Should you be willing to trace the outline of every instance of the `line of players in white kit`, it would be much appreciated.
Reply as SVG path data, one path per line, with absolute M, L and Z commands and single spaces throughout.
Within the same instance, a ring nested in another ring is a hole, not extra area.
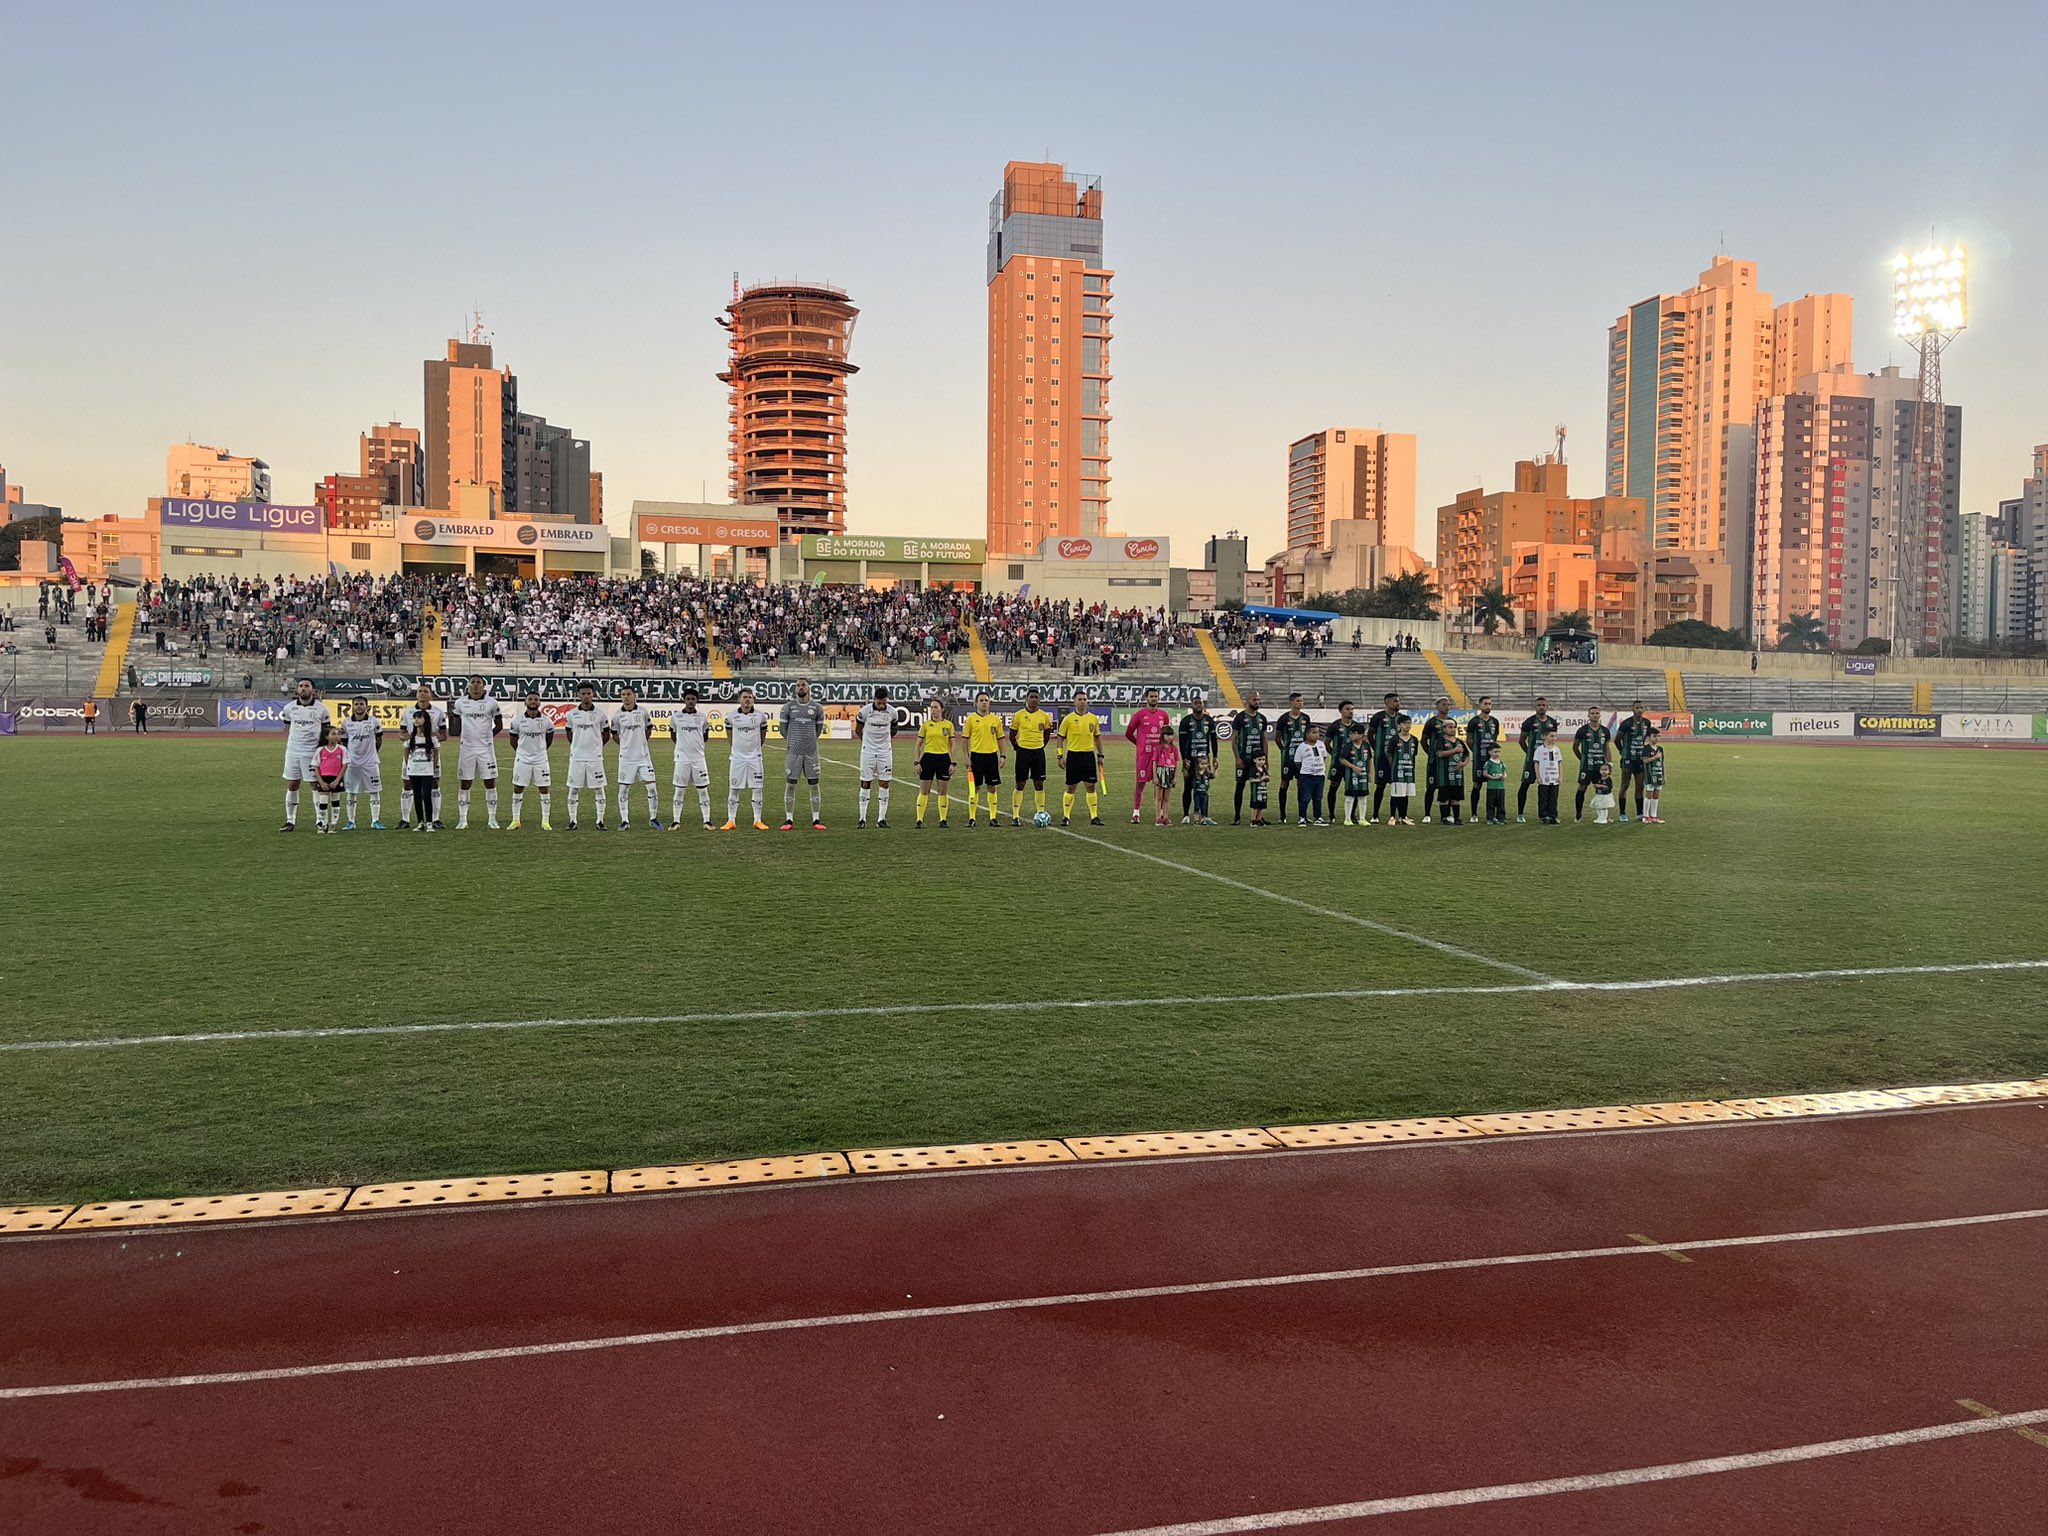
M 458 791 L 456 831 L 468 829 L 472 787 L 482 784 L 487 828 L 498 831 L 498 737 L 513 740 L 511 830 L 520 828 L 529 794 L 536 800 L 542 830 L 553 830 L 551 749 L 557 726 L 534 692 L 509 716 L 475 676 L 464 694 L 443 707 L 423 685 L 397 734 L 401 773 L 400 830 L 441 831 L 445 757 L 454 754 Z M 334 723 L 310 680 L 301 679 L 285 711 L 285 833 L 295 831 L 302 787 L 312 784 L 317 832 L 355 831 L 358 796 L 367 798 L 371 830 L 382 830 L 382 749 L 386 732 L 364 699 L 356 699 L 348 717 Z M 568 737 L 567 827 L 577 830 L 582 793 L 594 792 L 597 829 L 606 829 L 606 745 L 616 743 L 617 826 L 628 827 L 632 788 L 645 785 L 649 826 L 660 830 L 659 789 L 651 753 L 653 719 L 629 686 L 609 716 L 597 707 L 593 687 L 584 685 L 561 723 Z M 795 829 L 797 782 L 807 781 L 812 829 L 823 831 L 820 741 L 826 730 L 825 710 L 804 681 L 780 714 L 786 774 L 784 831 Z M 745 688 L 723 721 L 731 746 L 725 830 L 735 830 L 743 793 L 751 797 L 752 825 L 764 831 L 765 744 L 770 719 Z M 687 789 L 694 789 L 704 827 L 714 827 L 707 747 L 712 722 L 690 689 L 681 708 L 667 714 L 675 750 L 670 830 L 680 830 Z M 860 709 L 854 725 L 861 742 L 861 812 L 865 823 L 871 785 L 879 785 L 880 815 L 886 818 L 893 759 L 894 712 L 880 688 L 875 702 Z

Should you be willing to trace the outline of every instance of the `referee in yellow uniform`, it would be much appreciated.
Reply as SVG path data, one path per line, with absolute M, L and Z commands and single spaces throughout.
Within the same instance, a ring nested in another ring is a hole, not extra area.
M 936 797 L 939 826 L 946 826 L 950 796 L 950 780 L 954 764 L 954 726 L 944 715 L 942 702 L 935 698 L 929 703 L 926 717 L 919 726 L 919 775 L 920 788 L 916 803 L 915 826 L 923 827 L 928 802 Z
M 1075 802 L 1075 785 L 1086 784 L 1085 796 L 1092 826 L 1102 825 L 1099 815 L 1099 793 L 1101 773 L 1101 722 L 1089 707 L 1087 693 L 1077 690 L 1069 711 L 1060 721 L 1058 729 L 1060 759 L 1065 768 L 1062 826 L 1070 824 Z
M 1040 690 L 1027 689 L 1025 708 L 1014 713 L 1011 718 L 1009 736 L 1015 751 L 1012 826 L 1022 825 L 1022 811 L 1027 779 L 1035 787 L 1036 812 L 1043 813 L 1046 809 L 1046 746 L 1054 725 L 1053 716 L 1042 707 Z
M 969 825 L 976 824 L 978 806 L 985 795 L 989 826 L 997 826 L 1004 725 L 1002 717 L 992 710 L 992 697 L 986 690 L 978 693 L 974 711 L 966 717 L 965 726 L 969 768 Z

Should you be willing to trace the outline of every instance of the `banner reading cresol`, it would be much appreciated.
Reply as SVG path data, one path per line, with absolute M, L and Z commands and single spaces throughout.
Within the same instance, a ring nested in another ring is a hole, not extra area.
M 898 678 L 877 674 L 871 679 L 813 680 L 813 695 L 827 704 L 866 702 L 878 686 L 886 687 L 892 700 L 920 700 L 936 694 L 957 695 L 970 704 L 978 692 L 987 691 L 996 706 L 1022 703 L 1028 690 L 1036 689 L 1047 706 L 1069 702 L 1077 692 L 1086 691 L 1093 704 L 1115 706 L 1139 705 L 1148 689 L 1158 688 L 1164 704 L 1181 705 L 1209 695 L 1210 689 L 1198 683 L 1077 679 L 1048 683 L 975 683 L 970 680 L 948 679 L 939 687 L 928 676 L 906 675 Z M 686 688 L 694 688 L 705 702 L 735 702 L 742 688 L 752 688 L 759 703 L 782 703 L 794 698 L 794 679 L 719 679 L 681 674 L 582 676 L 567 674 L 482 673 L 489 695 L 501 700 L 522 699 L 528 691 L 538 691 L 546 699 L 575 699 L 582 685 L 592 686 L 598 699 L 616 700 L 624 687 L 632 686 L 643 702 L 680 701 Z M 467 690 L 468 674 L 382 673 L 370 680 L 376 691 L 392 697 L 411 695 L 423 683 L 440 699 L 451 698 Z M 314 679 L 319 692 L 362 692 L 361 679 Z
M 1692 734 L 1697 737 L 1751 737 L 1770 736 L 1773 722 L 1770 714 L 1757 712 L 1739 713 L 1707 711 L 1695 711 L 1692 716 Z

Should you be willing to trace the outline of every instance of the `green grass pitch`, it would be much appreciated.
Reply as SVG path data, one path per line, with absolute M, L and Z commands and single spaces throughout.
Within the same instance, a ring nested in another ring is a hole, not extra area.
M 1500 1110 L 2032 1076 L 2048 1072 L 2047 972 L 2027 971 L 1728 985 L 1644 992 L 1480 992 L 974 1013 L 929 1004 L 1515 986 L 1526 977 L 1244 889 L 1248 885 L 1570 981 L 2048 958 L 2048 761 L 2033 752 L 1686 743 L 1671 747 L 1666 826 L 1259 830 L 1129 827 L 1128 758 L 1116 753 L 1100 845 L 1036 829 L 911 829 L 915 790 L 899 779 L 889 831 L 853 831 L 853 744 L 828 747 L 826 834 L 700 831 L 579 833 L 553 832 L 313 836 L 309 795 L 297 836 L 282 837 L 277 740 L 15 740 L 0 746 L 10 907 L 0 965 L 0 1044 L 207 1031 L 784 1011 L 789 1017 L 0 1052 L 0 1199 L 79 1200 L 353 1183 L 395 1177 L 627 1166 L 817 1149 Z M 781 762 L 770 754 L 769 806 L 779 822 Z M 714 749 L 714 807 L 723 812 L 723 751 Z M 836 1017 L 808 1009 L 921 1007 Z

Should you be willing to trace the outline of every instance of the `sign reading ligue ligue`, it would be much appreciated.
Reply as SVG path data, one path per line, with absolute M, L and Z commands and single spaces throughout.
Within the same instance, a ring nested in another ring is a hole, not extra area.
M 160 525 L 168 527 L 227 529 L 256 532 L 316 534 L 323 532 L 325 521 L 321 507 L 310 505 L 284 505 L 256 502 L 232 502 L 166 497 L 161 500 Z

